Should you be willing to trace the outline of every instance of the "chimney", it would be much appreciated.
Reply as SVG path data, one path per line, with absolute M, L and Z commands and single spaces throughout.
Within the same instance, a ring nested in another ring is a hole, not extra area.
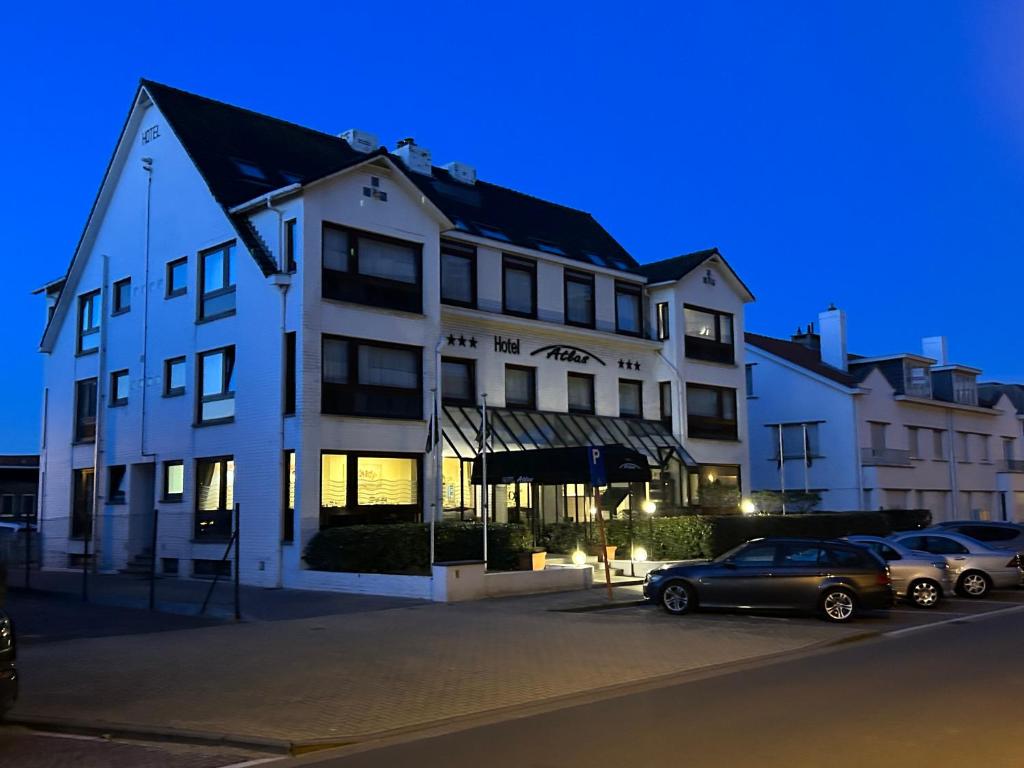
M 948 349 L 947 338 L 944 336 L 933 336 L 922 338 L 922 351 L 924 356 L 931 358 L 937 361 L 937 365 L 943 366 L 948 364 Z
M 819 322 L 821 345 L 821 361 L 841 370 L 847 370 L 847 326 L 845 312 L 832 304 L 826 311 L 819 314 Z
M 799 325 L 795 334 L 791 336 L 791 341 L 802 345 L 809 349 L 817 352 L 820 348 L 820 338 L 818 334 L 814 332 L 814 324 L 809 322 L 806 333 Z
M 432 176 L 432 164 L 430 151 L 416 144 L 414 138 L 406 138 L 399 141 L 394 153 L 410 171 L 425 175 Z

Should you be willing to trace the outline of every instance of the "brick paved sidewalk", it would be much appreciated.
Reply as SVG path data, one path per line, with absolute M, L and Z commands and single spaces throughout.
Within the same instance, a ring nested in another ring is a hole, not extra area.
M 81 639 L 24 646 L 19 659 L 24 683 L 23 697 L 11 715 L 122 725 L 137 728 L 168 728 L 297 742 L 320 739 L 348 740 L 451 718 L 792 650 L 856 634 L 858 630 L 818 622 L 735 621 L 729 617 L 697 616 L 680 619 L 649 607 L 573 612 L 564 609 L 601 604 L 603 596 L 593 591 L 452 605 L 433 604 L 285 621 L 233 624 L 152 634 Z M 639 597 L 635 588 L 620 588 L 617 598 L 626 601 Z

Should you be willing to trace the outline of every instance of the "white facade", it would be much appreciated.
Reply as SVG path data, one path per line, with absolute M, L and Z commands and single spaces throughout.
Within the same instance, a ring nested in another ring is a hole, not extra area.
M 1024 466 L 1015 460 L 1022 455 L 1020 422 L 1009 398 L 1002 396 L 989 407 L 979 406 L 974 378 L 979 371 L 920 354 L 893 355 L 880 358 L 847 357 L 844 365 L 830 366 L 823 361 L 829 355 L 839 363 L 838 349 L 845 349 L 845 317 L 835 309 L 819 316 L 820 334 L 805 333 L 791 342 L 747 335 L 747 360 L 753 385 L 748 394 L 753 490 L 820 493 L 818 509 L 839 511 L 893 509 L 928 509 L 934 521 L 958 519 L 1024 519 Z M 955 392 L 944 391 L 944 380 L 955 375 L 964 385 Z M 926 338 L 923 347 L 926 352 L 945 348 Z M 780 424 L 783 430 L 783 460 L 780 470 Z
M 88 552 L 101 570 L 120 570 L 153 546 L 159 572 L 185 577 L 215 573 L 227 542 L 209 531 L 231 531 L 230 509 L 238 504 L 242 582 L 262 586 L 303 586 L 374 591 L 387 577 L 347 581 L 343 573 L 320 578 L 303 569 L 302 550 L 325 521 L 322 501 L 326 486 L 368 511 L 377 501 L 368 488 L 400 475 L 411 504 L 389 505 L 426 521 L 434 513 L 438 482 L 426 443 L 439 357 L 475 361 L 475 402 L 486 392 L 489 406 L 505 406 L 506 364 L 536 368 L 536 412 L 568 412 L 568 373 L 593 375 L 593 415 L 620 418 L 619 379 L 641 382 L 643 419 L 662 421 L 661 382 L 673 386 L 672 431 L 699 463 L 720 467 L 737 478 L 737 493 L 746 491 L 748 470 L 742 344 L 735 342 L 735 362 L 710 364 L 686 358 L 682 306 L 691 302 L 732 315 L 732 338 L 742 339 L 744 302 L 753 299 L 720 257 L 709 257 L 706 267 L 647 291 L 643 275 L 465 233 L 421 192 L 395 158 L 377 153 L 357 165 L 302 185 L 294 184 L 226 212 L 159 106 L 141 89 L 43 339 L 45 386 L 41 467 L 41 509 L 45 567 L 69 568 Z M 338 225 L 367 252 L 391 241 L 419 252 L 421 305 L 408 310 L 376 307 L 373 301 L 324 299 L 324 225 Z M 407 418 L 368 416 L 365 403 L 387 403 L 389 395 L 354 393 L 346 415 L 327 413 L 350 394 L 341 379 L 394 349 L 396 372 L 409 349 L 417 351 L 418 400 Z M 690 381 L 735 389 L 735 439 L 688 439 L 685 390 Z M 475 248 L 475 308 L 441 304 L 441 236 Z M 637 286 L 652 330 L 656 303 L 668 302 L 671 328 L 668 340 L 617 333 L 616 283 Z M 503 259 L 521 257 L 535 265 L 535 318 L 503 313 Z M 564 323 L 565 269 L 593 277 L 594 328 L 575 327 Z M 101 290 L 96 351 L 81 351 L 83 296 Z M 204 254 L 227 244 L 233 246 L 232 289 L 209 290 L 216 258 Z M 94 378 L 99 389 L 94 427 L 76 401 L 77 383 Z M 349 367 L 326 386 L 324 350 L 333 338 Z M 184 293 L 170 295 L 171 265 L 185 258 Z M 232 303 L 234 310 L 201 318 L 206 300 Z M 170 369 L 184 357 L 183 389 L 171 386 Z M 212 395 L 213 362 L 230 360 L 217 370 L 224 384 Z M 290 393 L 288 370 L 294 370 L 294 412 L 285 414 Z M 684 503 L 698 503 L 698 495 L 683 487 Z M 706 271 L 716 277 L 714 287 L 700 280 Z M 294 340 L 294 366 L 289 362 L 289 333 Z M 82 535 L 85 518 L 93 520 L 92 532 Z M 288 270 L 287 241 L 296 267 Z M 324 455 L 345 457 L 327 466 Z M 83 423 L 96 439 L 82 439 Z M 95 466 L 95 486 L 85 485 Z M 130 277 L 127 293 L 117 284 Z

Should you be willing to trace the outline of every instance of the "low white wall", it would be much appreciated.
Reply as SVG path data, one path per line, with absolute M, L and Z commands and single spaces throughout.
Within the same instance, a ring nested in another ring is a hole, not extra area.
M 301 570 L 295 573 L 286 574 L 284 586 L 289 588 L 404 597 L 430 600 L 432 596 L 432 578 L 428 576 L 334 572 L 307 570 Z
M 593 569 L 588 566 L 550 568 L 542 571 L 518 571 L 486 573 L 484 580 L 486 597 L 496 597 L 512 595 L 584 589 L 591 587 L 593 582 Z
M 694 564 L 706 561 L 699 559 L 694 560 L 672 561 L 651 561 L 637 562 L 633 563 L 633 572 L 636 578 L 641 578 L 645 577 L 647 573 L 657 568 L 668 565 L 681 564 Z M 611 562 L 612 568 L 621 570 L 624 575 L 630 575 L 630 560 L 613 560 Z M 603 565 L 601 571 L 603 574 Z

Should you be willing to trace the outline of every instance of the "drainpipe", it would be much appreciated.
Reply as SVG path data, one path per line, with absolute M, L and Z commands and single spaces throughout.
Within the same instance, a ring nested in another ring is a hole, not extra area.
M 676 375 L 677 382 L 675 399 L 678 401 L 674 407 L 674 416 L 678 417 L 679 429 L 678 433 L 680 441 L 685 445 L 683 438 L 683 427 L 682 422 L 684 415 L 683 385 L 684 377 L 675 364 L 659 349 L 658 354 Z M 689 476 L 689 471 L 687 471 L 687 481 L 685 489 L 688 501 L 693 501 L 690 499 Z M 743 489 L 740 488 L 741 498 Z
M 947 432 L 949 436 L 949 466 L 952 520 L 959 519 L 959 490 L 957 461 L 954 416 L 950 408 L 947 412 Z
M 108 316 L 107 305 L 109 273 L 109 256 L 102 255 L 102 274 L 100 298 L 101 313 L 100 336 L 97 357 L 97 377 L 96 418 L 93 453 L 93 477 L 92 504 L 89 535 L 84 538 L 91 542 L 93 557 L 93 572 L 98 571 L 99 555 L 96 547 L 99 516 L 100 488 L 102 473 L 100 463 L 102 447 L 105 406 L 106 376 L 106 347 Z
M 148 372 L 148 314 L 150 287 L 149 283 L 150 265 L 151 196 L 153 176 L 153 158 L 146 157 L 142 158 L 143 170 L 147 173 L 146 201 L 144 231 L 143 331 L 141 407 L 140 448 L 140 457 L 153 456 L 155 461 L 156 453 L 146 453 L 146 440 Z M 156 467 L 154 467 L 154 495 L 157 481 L 156 474 Z M 155 551 L 153 557 L 157 556 Z
M 859 419 L 857 394 L 851 395 L 853 411 L 853 442 L 857 481 L 858 497 L 856 507 L 866 507 L 864 496 L 864 489 L 863 468 L 860 444 L 859 443 Z
M 433 408 L 434 433 L 432 437 L 432 447 L 434 451 L 436 500 L 430 526 L 430 554 L 431 566 L 435 560 L 435 544 L 436 522 L 442 517 L 443 503 L 442 452 L 441 419 L 441 400 L 442 396 L 441 385 L 441 352 L 443 339 L 439 338 L 434 350 L 435 366 L 435 384 Z

